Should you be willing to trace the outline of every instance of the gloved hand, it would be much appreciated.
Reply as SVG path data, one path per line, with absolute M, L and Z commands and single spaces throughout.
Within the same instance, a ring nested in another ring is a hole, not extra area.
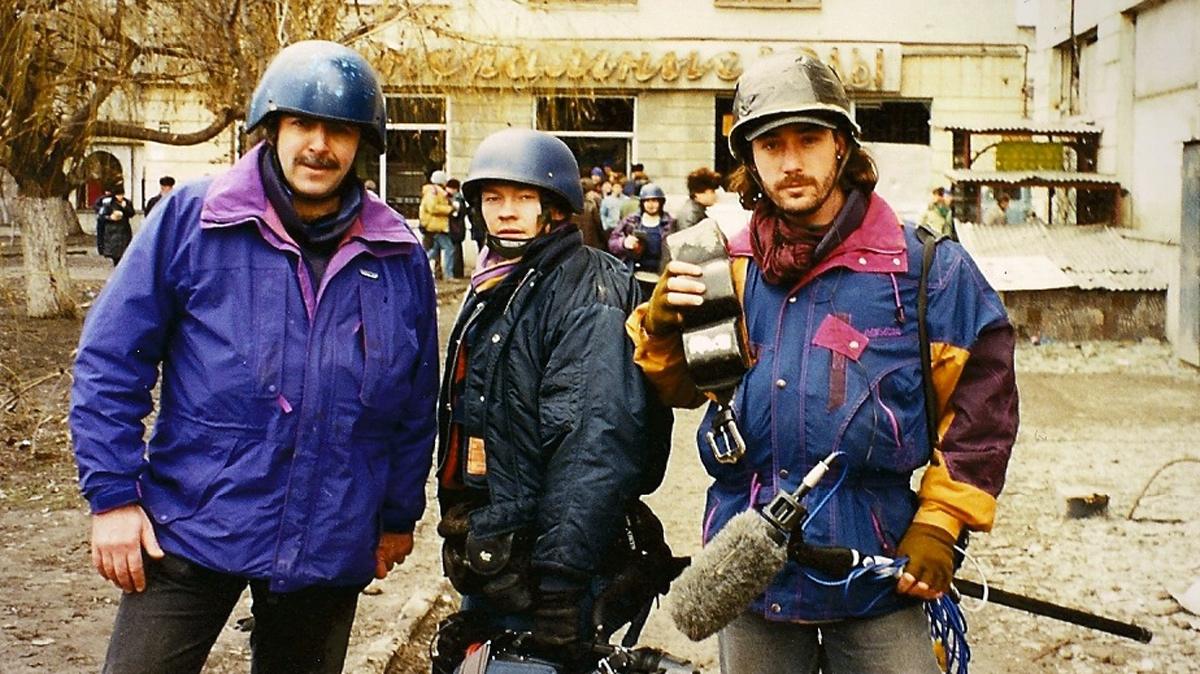
M 568 662 L 579 656 L 584 646 L 581 630 L 581 617 L 580 606 L 583 593 L 581 589 L 549 590 L 539 588 L 534 603 L 532 640 L 537 653 L 555 661 Z
M 661 275 L 649 300 L 649 305 L 643 320 L 643 327 L 648 334 L 657 336 L 679 331 L 683 324 L 683 317 L 680 310 L 687 306 L 697 306 L 703 302 L 704 285 L 701 280 L 702 272 L 700 267 L 679 261 L 671 261 Z M 673 295 L 676 303 L 672 303 L 669 293 Z M 672 278 L 676 279 L 675 284 L 670 283 Z
M 907 556 L 909 560 L 904 568 L 904 574 L 897 588 L 902 592 L 927 599 L 932 599 L 925 594 L 939 594 L 949 590 L 954 568 L 953 563 L 955 537 L 940 527 L 922 523 L 912 523 L 900 542 L 897 551 L 897 556 Z M 908 588 L 922 581 L 928 585 L 930 593 L 909 592 Z M 911 582 L 905 582 L 910 575 Z

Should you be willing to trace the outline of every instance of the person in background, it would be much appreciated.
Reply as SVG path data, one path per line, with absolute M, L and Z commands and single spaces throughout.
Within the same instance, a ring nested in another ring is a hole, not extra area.
M 860 132 L 841 82 L 832 68 L 808 56 L 786 53 L 765 57 L 748 66 L 736 86 L 729 151 L 740 164 L 729 183 L 752 214 L 748 226 L 728 241 L 730 270 L 752 361 L 731 394 L 745 452 L 720 455 L 709 446 L 715 411 L 711 405 L 697 432 L 702 461 L 713 480 L 708 492 L 703 535 L 707 543 L 738 513 L 765 505 L 781 492 L 794 492 L 807 472 L 833 449 L 839 452 L 832 475 L 815 485 L 805 506 L 811 509 L 802 531 L 804 541 L 907 560 L 897 580 L 865 577 L 823 580 L 793 558 L 743 614 L 719 632 L 720 669 L 726 674 L 783 674 L 795 672 L 910 674 L 939 672 L 930 639 L 930 624 L 921 605 L 951 589 L 955 541 L 964 530 L 989 531 L 1017 431 L 1018 400 L 1013 363 L 1015 332 L 999 299 L 961 245 L 949 240 L 938 244 L 929 274 L 927 321 L 937 428 L 927 428 L 917 309 L 923 246 L 916 230 L 905 226 L 874 189 L 878 178 L 874 163 L 858 142 Z M 674 259 L 663 273 L 649 300 L 626 323 L 639 362 L 666 404 L 695 408 L 709 401 L 697 388 L 683 356 L 683 315 L 705 301 L 702 268 Z M 909 487 L 913 472 L 925 469 L 917 493 Z
M 607 249 L 607 239 L 601 223 L 600 214 L 600 206 L 602 199 L 599 189 L 592 178 L 581 178 L 580 185 L 584 196 L 583 211 L 571 215 L 571 221 L 576 224 L 582 236 L 584 245 L 603 250 Z
M 183 185 L 148 219 L 86 317 L 75 362 L 69 420 L 82 491 L 92 510 L 91 558 L 99 574 L 123 590 L 103 671 L 114 674 L 198 674 L 248 585 L 254 624 L 249 641 L 252 672 L 340 673 L 361 590 L 374 578 L 383 578 L 412 551 L 414 528 L 423 512 L 435 430 L 438 365 L 434 287 L 425 255 L 404 219 L 364 188 L 352 171 L 358 151 L 379 154 L 385 145 L 386 109 L 379 78 L 360 54 L 333 42 L 301 41 L 282 50 L 265 70 L 249 104 L 246 127 L 267 137 L 219 176 Z M 154 432 L 144 441 L 143 423 L 158 398 Z
M 1010 202 L 1010 196 L 1006 193 L 1001 191 L 997 193 L 995 203 L 990 206 L 985 213 L 983 219 L 983 224 L 987 226 L 997 226 L 1007 224 L 1007 212 Z
M 367 191 L 373 194 L 378 195 L 378 188 L 377 184 L 374 180 L 370 179 L 363 180 L 363 188 Z
M 953 224 L 951 206 L 951 193 L 943 187 L 937 186 L 931 192 L 931 200 L 919 224 L 940 235 L 951 236 L 953 232 Z
M 622 203 L 620 211 L 620 217 L 622 221 L 633 215 L 637 214 L 641 212 L 641 204 L 640 197 L 642 188 L 650 182 L 643 169 L 641 164 L 634 164 L 629 183 L 627 183 L 624 190 L 631 198 Z
M 600 208 L 601 224 L 606 237 L 621 223 L 622 204 L 630 198 L 624 192 L 625 178 L 623 174 L 615 173 L 610 180 L 611 186 L 610 193 L 602 198 Z
M 643 185 L 639 198 L 641 211 L 624 219 L 621 224 L 610 233 L 608 241 L 609 252 L 626 263 L 627 268 L 642 282 L 650 281 L 650 289 L 661 271 L 662 253 L 665 237 L 676 231 L 674 218 L 664 211 L 666 196 L 662 189 L 654 183 Z
M 448 222 L 450 238 L 453 246 L 453 270 L 450 275 L 454 278 L 459 279 L 465 278 L 463 244 L 467 235 L 467 208 L 460 191 L 460 180 L 451 177 L 446 184 L 447 193 L 453 210 L 449 216 Z
M 155 206 L 158 202 L 172 191 L 177 181 L 171 176 L 164 176 L 159 179 L 160 192 L 148 200 L 144 207 L 143 212 L 144 217 L 148 217 Z
M 101 256 L 105 256 L 104 243 L 105 218 L 101 217 L 101 209 L 106 206 L 107 201 L 111 199 L 113 194 L 112 190 L 106 188 L 98 198 L 92 203 L 92 208 L 96 215 L 96 224 L 95 231 L 97 252 Z
M 103 235 L 103 254 L 111 259 L 114 266 L 119 263 L 132 239 L 132 232 L 131 221 L 135 214 L 135 210 L 132 202 L 126 199 L 123 185 L 118 185 L 114 188 L 112 196 L 102 201 L 97 214 L 98 220 L 104 222 Z
M 677 212 L 675 216 L 677 230 L 682 230 L 690 227 L 707 217 L 707 208 L 715 204 L 717 200 L 716 190 L 722 186 L 722 175 L 706 167 L 701 167 L 692 172 L 687 176 L 686 183 L 689 194 L 689 198 Z
M 445 171 L 439 169 L 432 172 L 428 183 L 422 189 L 422 196 L 419 207 L 419 218 L 422 231 L 430 238 L 427 247 L 429 259 L 433 264 L 436 278 L 440 280 L 444 275 L 452 275 L 454 266 L 454 247 L 449 232 L 449 217 L 453 210 L 446 187 L 449 177 Z

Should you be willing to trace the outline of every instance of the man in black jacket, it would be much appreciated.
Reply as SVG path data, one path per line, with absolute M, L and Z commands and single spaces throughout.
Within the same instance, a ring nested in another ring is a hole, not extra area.
M 445 571 L 464 598 L 463 611 L 495 628 L 531 632 L 536 652 L 565 664 L 577 659 L 596 635 L 592 607 L 596 589 L 612 571 L 610 550 L 619 542 L 626 510 L 661 481 L 669 442 L 670 414 L 651 400 L 640 372 L 633 364 L 631 342 L 624 335 L 623 322 L 638 300 L 638 289 L 623 265 L 606 253 L 583 245 L 579 231 L 568 219 L 584 205 L 576 161 L 565 143 L 545 133 L 509 128 L 486 138 L 475 153 L 463 190 L 472 216 L 485 222 L 487 249 L 451 335 L 441 396 L 439 445 L 439 495 Z
M 134 206 L 125 196 L 124 187 L 118 184 L 113 191 L 113 195 L 100 202 L 97 214 L 98 222 L 103 222 L 102 235 L 102 254 L 110 258 L 114 266 L 118 264 L 132 239 L 131 221 L 135 214 Z

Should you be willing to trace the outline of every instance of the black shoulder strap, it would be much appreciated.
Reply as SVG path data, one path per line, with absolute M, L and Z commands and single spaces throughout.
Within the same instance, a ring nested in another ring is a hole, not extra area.
M 923 244 L 921 269 L 919 280 L 917 303 L 917 314 L 920 360 L 925 397 L 925 409 L 929 447 L 936 450 L 938 443 L 938 416 L 936 408 L 936 392 L 932 378 L 931 347 L 927 323 L 928 295 L 928 278 L 937 245 L 944 237 L 922 226 L 916 229 L 917 238 Z

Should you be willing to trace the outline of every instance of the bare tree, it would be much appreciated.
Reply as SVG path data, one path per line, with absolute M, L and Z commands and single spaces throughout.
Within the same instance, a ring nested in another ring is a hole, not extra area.
M 22 232 L 29 317 L 73 316 L 75 308 L 66 262 L 66 231 L 75 215 L 66 197 L 83 180 L 85 155 L 96 138 L 120 138 L 189 146 L 212 139 L 240 116 L 262 69 L 280 46 L 308 38 L 349 42 L 370 34 L 381 26 L 403 24 L 407 30 L 438 30 L 436 15 L 423 10 L 420 0 L 388 0 L 362 5 L 344 0 L 10 0 L 0 12 L 0 165 L 14 177 L 18 188 L 12 215 Z M 142 127 L 128 108 L 151 92 L 171 94 L 204 104 L 211 118 L 205 127 L 177 133 Z

